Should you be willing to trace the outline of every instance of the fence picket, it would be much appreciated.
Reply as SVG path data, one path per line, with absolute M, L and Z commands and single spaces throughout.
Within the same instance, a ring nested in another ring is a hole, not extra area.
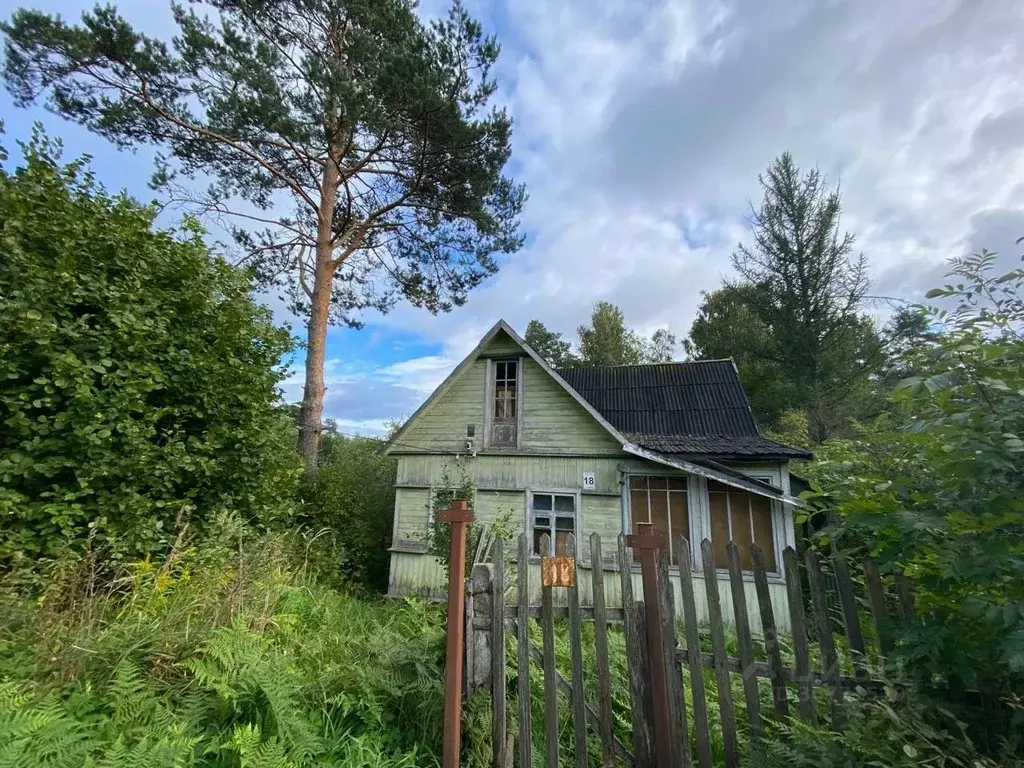
M 615 755 L 612 733 L 611 685 L 609 663 L 607 618 L 605 600 L 601 540 L 599 534 L 595 532 L 590 536 L 593 604 L 593 614 L 595 626 L 595 645 L 597 676 L 597 704 L 603 768 L 613 768 L 615 761 Z
M 634 749 L 638 766 L 651 766 L 655 765 L 650 660 L 646 620 L 646 609 L 644 601 L 634 601 L 632 609 L 633 618 L 626 651 L 634 656 L 635 663 L 631 664 L 631 700 L 632 708 L 639 723 L 639 727 L 634 733 Z
M 506 713 L 505 638 L 504 603 L 505 581 L 504 543 L 500 538 L 495 538 L 493 548 L 493 566 L 491 627 L 492 739 L 494 768 L 512 768 L 506 765 L 506 732 L 507 724 Z
M 811 670 L 808 635 L 799 570 L 799 563 L 796 551 L 791 547 L 787 547 L 783 553 L 786 586 L 790 612 L 795 660 L 795 672 L 798 696 L 798 708 L 801 718 L 812 724 L 816 724 L 816 716 L 813 695 L 813 676 Z
M 853 583 L 846 560 L 841 554 L 836 553 L 832 559 L 843 616 L 845 630 L 851 658 L 853 676 L 860 681 L 867 680 L 868 676 L 863 636 L 860 624 L 860 619 L 856 601 Z
M 895 585 L 903 619 L 909 621 L 915 619 L 915 612 L 913 598 L 903 572 L 896 572 L 894 576 Z
M 840 673 L 838 659 L 823 581 L 821 567 L 821 557 L 819 553 L 812 551 L 806 553 L 805 560 L 808 572 L 808 579 L 821 654 L 822 677 L 831 688 L 831 703 L 830 718 L 833 729 L 838 731 L 841 715 L 842 691 L 840 685 Z
M 757 677 L 754 665 L 754 656 L 748 616 L 745 589 L 741 568 L 739 548 L 731 540 L 727 546 L 727 554 L 736 630 L 738 641 L 740 666 L 744 689 L 744 694 L 751 735 L 756 739 L 761 736 L 762 730 L 759 709 L 759 699 Z
M 519 765 L 527 767 L 532 766 L 532 725 L 530 685 L 529 592 L 529 541 L 526 533 L 519 536 L 518 547 L 517 575 L 518 585 L 518 619 L 517 624 L 518 658 L 519 753 Z
M 704 539 L 701 544 L 704 577 L 712 642 L 723 742 L 725 768 L 739 768 L 739 759 L 735 720 L 732 701 L 730 676 L 727 664 L 727 653 L 724 632 L 724 625 L 721 607 L 713 545 L 709 539 Z
M 569 636 L 571 672 L 571 705 L 574 735 L 574 755 L 576 768 L 587 768 L 586 716 L 583 671 L 582 635 L 578 587 L 578 579 L 574 579 L 572 585 L 568 587 Z M 567 538 L 566 550 L 574 559 L 577 555 L 576 539 L 571 533 Z
M 785 679 L 785 669 L 782 662 L 777 630 L 774 618 L 774 611 L 771 601 L 763 552 L 757 544 L 751 544 L 751 552 L 754 569 L 754 580 L 762 626 L 762 633 L 769 669 L 769 674 L 773 691 L 773 706 L 776 718 L 783 722 L 788 719 L 789 710 Z
M 881 577 L 876 563 L 872 558 L 868 557 L 863 559 L 863 565 L 871 614 L 876 628 L 879 647 L 882 657 L 883 670 L 887 665 L 887 661 L 892 651 L 892 641 L 889 634 L 889 619 Z
M 559 768 L 558 755 L 558 727 L 556 666 L 555 653 L 555 636 L 553 610 L 553 588 L 549 586 L 542 586 L 542 612 L 541 616 L 545 715 L 546 757 L 548 768 Z M 551 553 L 550 537 L 545 533 L 541 538 L 540 547 L 542 553 Z
M 713 765 L 709 739 L 707 707 L 700 648 L 699 627 L 697 618 L 691 567 L 690 544 L 684 536 L 679 539 L 679 572 L 684 618 L 684 626 L 688 655 L 694 717 L 694 730 L 700 768 L 709 768 Z
M 625 534 L 618 534 L 618 558 L 621 587 L 626 648 L 627 669 L 631 686 L 631 720 L 633 729 L 635 758 L 638 765 L 648 765 L 650 761 L 650 753 L 653 735 L 649 728 L 650 719 L 646 717 L 643 706 L 642 683 L 642 672 L 639 666 L 641 653 L 646 656 L 646 640 L 637 626 L 630 560 L 628 556 Z
M 676 653 L 677 646 L 674 598 L 672 584 L 669 575 L 669 553 L 665 548 L 658 552 L 658 569 L 660 600 L 662 604 L 662 628 L 669 708 L 669 719 L 671 731 L 672 765 L 678 768 L 688 768 L 692 763 L 689 742 L 689 737 L 682 680 L 681 666 Z

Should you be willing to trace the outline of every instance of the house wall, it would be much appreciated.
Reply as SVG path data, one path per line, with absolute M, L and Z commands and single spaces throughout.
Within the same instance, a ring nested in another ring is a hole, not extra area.
M 614 456 L 621 453 L 621 446 L 588 412 L 509 337 L 503 333 L 498 335 L 481 351 L 481 357 L 471 363 L 425 411 L 419 414 L 400 436 L 400 442 L 393 447 L 392 454 L 427 453 L 466 454 L 467 425 L 474 424 L 477 431 L 472 444 L 478 454 L 507 455 L 511 454 L 602 455 Z M 519 358 L 521 363 L 519 402 L 521 407 L 520 442 L 518 449 L 488 447 L 486 439 L 487 418 L 486 407 L 490 400 L 489 371 L 493 357 L 506 355 Z

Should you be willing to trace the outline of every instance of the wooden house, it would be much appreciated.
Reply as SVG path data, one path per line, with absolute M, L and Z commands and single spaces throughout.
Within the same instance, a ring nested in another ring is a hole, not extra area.
M 474 510 L 478 524 L 509 514 L 519 531 L 527 532 L 536 558 L 541 537 L 546 532 L 560 553 L 570 532 L 579 540 L 577 559 L 580 569 L 605 569 L 605 591 L 610 605 L 620 600 L 616 537 L 647 521 L 669 536 L 671 571 L 678 569 L 680 537 L 688 539 L 697 595 L 703 594 L 700 540 L 711 539 L 721 572 L 724 615 L 732 612 L 724 567 L 726 542 L 736 541 L 744 569 L 750 568 L 750 544 L 755 542 L 764 550 L 775 614 L 783 627 L 789 614 L 781 560 L 782 549 L 795 543 L 793 509 L 798 503 L 790 494 L 789 460 L 811 458 L 808 453 L 762 436 L 732 360 L 635 365 L 554 370 L 505 322 L 500 320 L 394 436 L 387 449 L 398 461 L 389 593 L 441 596 L 445 589 L 444 571 L 426 550 L 432 494 L 446 479 L 468 477 L 475 491 Z M 594 531 L 603 537 L 602 564 L 591 563 L 588 540 Z M 752 580 L 748 580 L 748 606 L 757 606 Z M 634 570 L 635 590 L 640 590 L 638 565 L 625 564 Z M 751 610 L 751 625 L 761 627 L 755 608 Z M 580 574 L 583 586 L 591 584 L 590 574 Z M 705 619 L 706 607 L 698 603 L 698 613 Z

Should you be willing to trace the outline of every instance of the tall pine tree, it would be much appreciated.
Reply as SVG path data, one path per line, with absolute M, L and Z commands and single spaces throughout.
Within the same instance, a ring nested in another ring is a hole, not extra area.
M 456 1 L 446 19 L 424 24 L 415 13 L 413 0 L 209 0 L 205 3 L 172 4 L 177 34 L 171 42 L 142 35 L 109 5 L 84 14 L 79 26 L 29 8 L 19 10 L 1 27 L 7 36 L 4 77 L 18 104 L 27 105 L 45 95 L 47 107 L 128 149 L 151 143 L 162 152 L 154 182 L 169 185 L 175 176 L 213 178 L 207 194 L 186 190 L 184 197 L 211 213 L 236 215 L 230 230 L 264 282 L 286 293 L 295 310 L 308 318 L 300 446 L 313 470 L 322 418 L 326 332 L 331 321 L 358 325 L 362 308 L 385 311 L 401 298 L 436 313 L 464 302 L 468 291 L 497 269 L 494 254 L 519 249 L 518 218 L 526 193 L 502 172 L 510 153 L 511 119 L 489 103 L 497 85 L 489 74 L 500 48 Z M 195 10 L 203 4 L 212 17 Z
M 857 399 L 865 394 L 871 374 L 880 362 L 882 350 L 873 322 L 861 313 L 869 286 L 864 255 L 854 252 L 855 237 L 841 230 L 841 201 L 839 187 L 832 188 L 816 168 L 802 174 L 789 153 L 782 154 L 759 178 L 764 193 L 760 208 L 751 212 L 752 244 L 738 246 L 731 261 L 747 286 L 742 297 L 753 318 L 768 332 L 764 344 L 753 354 L 777 369 L 792 406 L 807 410 L 811 441 L 820 442 L 841 427 Z

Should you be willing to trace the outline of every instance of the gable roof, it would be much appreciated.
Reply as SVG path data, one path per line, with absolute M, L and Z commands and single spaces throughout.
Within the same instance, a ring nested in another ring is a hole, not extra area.
M 555 370 L 504 321 L 500 319 L 484 336 L 477 345 L 389 440 L 385 451 L 390 453 L 416 419 L 424 414 L 448 391 L 463 372 L 475 361 L 498 334 L 504 332 L 545 372 L 623 446 L 623 451 L 632 455 L 706 477 L 795 505 L 802 503 L 779 489 L 749 477 L 738 470 L 715 463 L 711 458 L 675 450 L 680 443 L 657 443 L 654 438 L 682 440 L 688 436 L 665 433 L 626 433 L 614 422 L 628 412 L 641 425 L 659 424 L 656 403 L 672 401 L 676 404 L 661 423 L 672 424 L 684 414 L 695 409 L 685 404 L 692 400 L 657 389 L 673 389 L 665 380 L 680 380 L 678 371 L 660 372 L 652 369 L 704 366 L 708 363 L 676 363 Z M 704 382 L 700 391 L 708 413 L 740 409 L 735 398 L 738 391 L 749 420 L 747 430 L 752 425 L 756 437 L 777 448 L 784 448 L 803 458 L 810 458 L 811 454 L 761 438 L 734 365 L 731 360 L 710 362 L 727 364 L 734 380 L 730 382 L 722 376 L 723 392 L 727 390 L 732 394 L 716 398 L 711 382 Z M 605 414 L 592 403 L 591 397 L 606 406 L 616 402 L 633 407 L 609 408 Z M 790 458 L 779 454 L 758 453 L 757 458 Z M 736 435 L 719 436 L 731 447 Z M 733 413 L 737 425 L 745 419 L 740 413 Z M 605 388 L 612 392 L 605 401 L 600 394 Z M 575 380 L 587 395 L 582 394 L 569 381 Z M 730 455 L 715 452 L 712 458 L 730 458 Z M 648 413 L 646 422 L 641 413 Z
M 499 333 L 504 332 L 523 349 L 532 360 L 536 363 L 621 444 L 625 445 L 630 441 L 613 426 L 577 392 L 565 382 L 545 360 L 535 351 L 503 320 L 499 320 L 484 336 L 469 354 L 435 390 L 391 438 L 388 442 L 386 452 L 390 452 L 394 446 L 401 444 L 401 438 L 413 422 L 423 414 L 447 392 L 462 372 L 468 368 L 480 355 L 487 346 Z
M 763 437 L 751 410 L 746 393 L 733 360 L 719 360 L 564 369 L 558 371 L 560 376 L 633 443 L 658 452 L 696 457 L 751 459 L 811 458 L 811 453 Z

